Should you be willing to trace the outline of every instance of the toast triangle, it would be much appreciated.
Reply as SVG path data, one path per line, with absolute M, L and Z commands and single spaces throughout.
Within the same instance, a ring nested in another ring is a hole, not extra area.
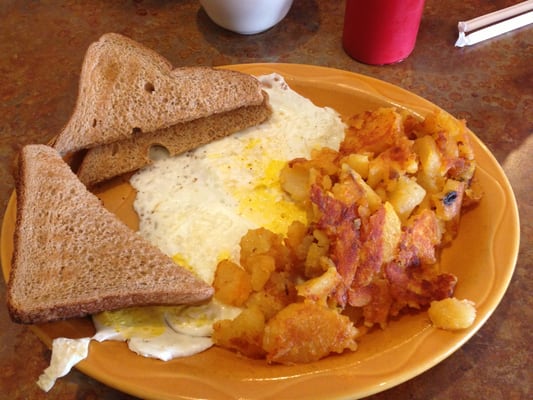
M 250 75 L 234 71 L 215 69 L 207 67 L 186 67 L 174 69 L 169 61 L 154 51 L 127 37 L 114 33 L 105 33 L 98 41 L 91 44 L 86 53 L 82 67 L 77 100 L 73 114 L 67 124 L 55 140 L 54 147 L 63 155 L 83 149 L 132 137 L 141 133 L 166 128 L 179 123 L 246 106 L 259 105 L 264 101 L 259 81 Z
M 11 318 L 18 323 L 42 323 L 68 318 L 79 317 L 104 311 L 129 307 L 162 304 L 192 304 L 206 301 L 213 295 L 213 288 L 187 270 L 177 265 L 169 258 L 116 218 L 112 213 L 105 209 L 98 198 L 86 189 L 55 149 L 45 145 L 27 145 L 22 149 L 19 159 L 17 186 L 17 214 L 11 272 L 7 290 L 7 304 Z

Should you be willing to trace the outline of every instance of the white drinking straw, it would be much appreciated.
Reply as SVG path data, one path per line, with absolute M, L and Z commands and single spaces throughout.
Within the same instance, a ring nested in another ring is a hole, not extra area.
M 497 36 L 533 23 L 533 0 L 528 0 L 510 7 L 497 11 L 466 21 L 462 21 L 458 23 L 459 36 L 455 45 L 457 47 L 462 47 L 475 44 L 480 42 Z M 468 34 L 466 32 L 473 32 Z

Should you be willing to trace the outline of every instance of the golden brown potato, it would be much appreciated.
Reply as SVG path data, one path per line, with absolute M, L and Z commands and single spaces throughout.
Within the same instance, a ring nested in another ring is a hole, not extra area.
M 251 278 L 249 274 L 238 265 L 228 260 L 222 260 L 217 266 L 215 273 L 213 285 L 215 292 L 214 297 L 223 303 L 235 306 L 241 306 L 248 298 L 252 290 Z
M 320 275 L 325 271 L 323 263 L 321 262 L 321 258 L 328 256 L 329 252 L 329 240 L 326 234 L 316 228 L 313 232 L 313 241 L 309 246 L 307 255 L 304 263 L 305 269 L 304 273 L 305 277 L 310 278 L 316 277 Z
M 396 144 L 399 138 L 403 136 L 402 116 L 392 108 L 380 108 L 373 111 L 368 111 L 351 117 L 348 121 L 348 128 L 345 139 L 341 145 L 341 153 L 354 153 L 369 152 L 374 154 L 378 154 Z
M 286 305 L 297 300 L 297 293 L 295 287 L 297 276 L 291 271 L 274 271 L 270 276 L 268 281 L 265 284 L 263 290 L 270 295 L 274 296 L 280 303 Z
M 302 303 L 293 303 L 282 310 L 266 324 L 263 340 L 263 347 L 267 354 L 267 361 L 286 364 L 303 363 L 316 361 L 332 353 L 342 353 L 345 349 L 354 350 L 358 347 L 355 339 L 357 331 L 350 319 L 334 310 L 313 302 L 304 302 Z
M 274 233 L 264 228 L 258 228 L 260 229 L 249 230 L 242 238 L 240 243 L 241 247 L 241 261 L 252 255 L 261 254 L 267 254 L 271 248 L 273 243 L 280 238 Z
M 241 248 L 240 257 L 240 261 L 242 265 L 247 265 L 247 259 L 255 255 L 269 255 L 275 260 L 276 268 L 281 270 L 285 268 L 286 265 L 290 263 L 291 258 L 289 249 L 283 245 L 283 238 L 279 235 L 272 232 L 264 228 L 257 228 L 259 229 L 249 230 L 241 240 L 240 244 Z
M 431 196 L 431 200 L 437 217 L 444 222 L 445 231 L 443 237 L 443 244 L 450 242 L 457 235 L 463 204 L 463 200 L 466 186 L 464 182 L 460 182 L 452 179 L 448 179 L 445 184 L 441 192 Z
M 284 241 L 286 246 L 290 249 L 293 265 L 304 261 L 307 255 L 308 250 L 313 240 L 313 236 L 308 233 L 308 227 L 300 221 L 294 221 L 288 228 L 287 236 Z
M 399 176 L 407 174 L 415 174 L 418 170 L 418 157 L 413 148 L 412 142 L 405 140 L 398 145 L 388 149 L 379 154 L 369 162 L 369 172 L 367 182 L 373 189 L 383 184 L 386 189 L 390 190 L 395 181 Z
M 281 298 L 271 293 L 266 292 L 265 289 L 257 292 L 253 292 L 248 299 L 244 307 L 251 308 L 256 308 L 260 310 L 264 316 L 266 322 L 275 315 L 289 303 L 286 298 Z
M 460 300 L 454 297 L 432 302 L 428 311 L 428 314 L 435 327 L 447 330 L 456 330 L 465 329 L 471 326 L 475 320 L 476 316 L 476 309 L 474 303 L 468 300 Z
M 254 307 L 244 309 L 241 314 L 233 320 L 224 320 L 216 322 L 213 327 L 214 330 L 212 338 L 214 343 L 219 346 L 236 351 L 251 358 L 259 358 L 263 357 L 265 353 L 262 347 L 263 334 L 265 325 L 264 317 L 259 309 Z
M 303 203 L 308 199 L 309 195 L 310 180 L 309 171 L 309 166 L 302 158 L 302 163 L 294 162 L 287 163 L 280 173 L 280 184 L 284 191 L 289 194 L 294 201 L 298 203 Z
M 263 254 L 259 254 L 255 255 L 252 255 L 244 259 L 243 266 L 251 276 L 251 286 L 254 291 L 258 291 L 262 289 L 270 277 L 271 273 L 276 269 L 276 265 L 275 260 L 272 256 Z
M 452 179 L 448 179 L 445 184 L 441 192 L 432 196 L 433 203 L 437 217 L 444 221 L 449 221 L 459 218 L 462 206 L 462 201 L 465 189 L 465 183 L 457 181 Z
M 427 134 L 430 134 L 434 139 L 442 161 L 441 174 L 457 180 L 466 181 L 471 181 L 475 169 L 474 154 L 467 128 L 464 120 L 457 120 L 447 113 L 442 112 L 438 112 L 427 117 L 422 124 L 423 128 Z
M 403 175 L 396 180 L 396 184 L 393 190 L 388 194 L 388 201 L 393 207 L 402 221 L 406 221 L 413 211 L 424 199 L 426 195 L 426 190 L 416 182 L 416 180 Z
M 299 296 L 312 301 L 327 305 L 328 297 L 335 291 L 338 286 L 342 284 L 342 278 L 338 273 L 334 263 L 327 258 L 329 267 L 323 274 L 318 277 L 310 279 L 296 286 L 296 289 Z
M 370 157 L 368 154 L 352 153 L 345 157 L 341 161 L 341 165 L 346 164 L 350 166 L 350 168 L 354 170 L 361 178 L 365 179 L 368 177 L 369 167 L 369 161 Z
M 382 244 L 382 262 L 387 263 L 391 261 L 397 253 L 398 244 L 401 236 L 401 222 L 397 214 L 389 202 L 385 202 L 384 205 L 385 215 L 383 225 L 382 235 L 380 240 Z
M 426 135 L 415 140 L 414 145 L 414 150 L 418 155 L 420 164 L 420 168 L 423 173 L 430 178 L 434 178 L 438 176 L 442 176 L 442 163 L 440 154 L 435 141 L 432 136 Z
M 359 204 L 368 206 L 370 211 L 373 212 L 377 210 L 381 206 L 382 200 L 380 196 L 372 189 L 357 171 L 353 170 L 346 163 L 343 167 L 343 171 L 346 171 L 348 174 L 350 179 L 360 188 L 363 193 L 363 197 L 364 201 L 359 200 Z

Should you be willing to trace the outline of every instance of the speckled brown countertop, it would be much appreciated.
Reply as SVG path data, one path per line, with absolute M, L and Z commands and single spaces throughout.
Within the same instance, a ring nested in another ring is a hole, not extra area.
M 430 370 L 407 382 L 373 397 L 372 399 L 532 399 L 533 361 L 531 346 L 533 325 L 532 278 L 527 274 L 533 266 L 533 181 L 530 175 L 533 169 L 533 27 L 527 27 L 472 47 L 459 49 L 454 47 L 457 21 L 464 20 L 517 3 L 510 0 L 427 0 L 416 48 L 411 56 L 400 64 L 382 67 L 363 65 L 353 60 L 343 52 L 340 42 L 344 10 L 344 1 L 296 0 L 287 18 L 266 33 L 248 37 L 227 32 L 213 25 L 195 0 L 75 1 L 31 1 L 3 0 L 0 4 L 0 205 L 2 215 L 13 187 L 11 165 L 15 153 L 23 144 L 47 142 L 66 122 L 74 105 L 81 62 L 87 46 L 105 32 L 114 31 L 130 36 L 161 53 L 175 65 L 215 65 L 256 62 L 283 62 L 323 65 L 362 73 L 400 86 L 430 100 L 456 116 L 467 119 L 470 126 L 494 154 L 508 175 L 517 197 L 521 221 L 521 246 L 516 270 L 507 293 L 493 315 L 477 334 L 457 352 Z M 29 329 L 10 322 L 3 300 L 0 306 L 0 399 L 104 399 L 111 400 L 131 398 L 74 371 L 60 380 L 48 395 L 38 389 L 34 382 L 49 362 L 50 352 Z M 5 283 L 0 283 L 0 298 L 5 297 Z

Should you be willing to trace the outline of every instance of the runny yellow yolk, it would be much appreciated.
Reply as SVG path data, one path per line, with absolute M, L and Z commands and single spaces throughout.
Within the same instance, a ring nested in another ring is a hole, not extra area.
M 98 317 L 102 324 L 111 327 L 121 334 L 126 340 L 134 336 L 142 338 L 148 338 L 158 336 L 164 333 L 167 328 L 164 319 L 164 314 L 168 307 L 139 307 L 135 308 L 124 309 L 115 311 L 106 311 L 99 314 Z
M 184 256 L 181 253 L 177 253 L 172 256 L 172 260 L 177 264 L 186 269 L 194 273 L 196 273 L 195 269 L 190 264 Z
M 280 185 L 279 176 L 282 169 L 286 164 L 286 161 L 275 160 L 271 160 L 266 167 L 263 176 L 253 182 L 253 189 L 234 193 L 239 202 L 239 212 L 246 218 L 263 227 L 279 234 L 285 235 L 290 224 L 294 221 L 299 221 L 306 224 L 306 212 L 290 200 L 286 200 Z

